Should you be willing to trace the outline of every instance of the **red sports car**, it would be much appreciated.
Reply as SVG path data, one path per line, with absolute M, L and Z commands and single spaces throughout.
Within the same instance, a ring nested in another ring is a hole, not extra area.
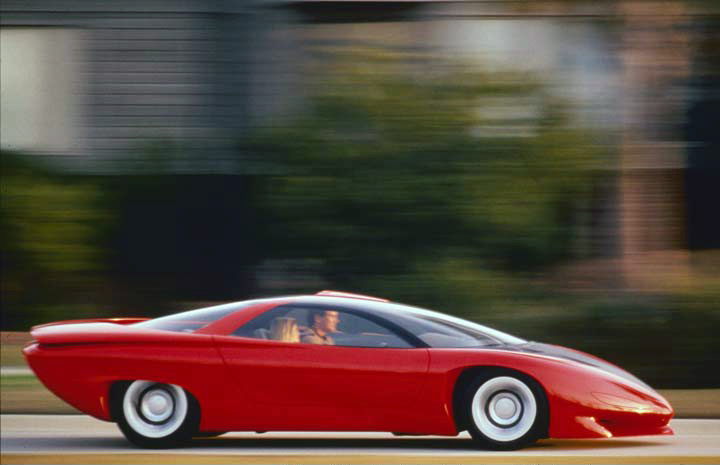
M 23 350 L 29 364 L 47 388 L 79 410 L 102 420 L 116 422 L 129 441 L 144 447 L 172 447 L 195 437 L 215 435 L 230 431 L 370 431 L 453 436 L 466 429 L 485 448 L 512 449 L 526 446 L 541 438 L 599 438 L 616 436 L 673 434 L 668 424 L 674 413 L 668 402 L 645 383 L 618 367 L 590 355 L 563 347 L 527 341 L 462 319 L 377 298 L 324 290 L 316 295 L 269 298 L 226 304 L 153 319 L 110 319 L 58 322 L 32 328 L 33 341 Z

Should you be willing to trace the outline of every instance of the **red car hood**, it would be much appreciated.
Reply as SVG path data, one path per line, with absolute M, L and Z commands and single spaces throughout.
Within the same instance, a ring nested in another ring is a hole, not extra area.
M 611 363 L 600 358 L 584 352 L 560 346 L 537 342 L 528 342 L 528 343 L 516 345 L 510 345 L 505 348 L 508 350 L 529 353 L 539 354 L 576 362 L 594 367 L 615 375 L 638 384 L 648 389 L 652 389 L 650 386 L 632 374 L 621 368 Z

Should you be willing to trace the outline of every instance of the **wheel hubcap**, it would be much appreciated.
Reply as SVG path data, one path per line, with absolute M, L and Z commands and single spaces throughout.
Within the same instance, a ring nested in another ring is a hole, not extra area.
M 170 393 L 162 389 L 151 389 L 142 395 L 140 402 L 140 412 L 145 418 L 151 422 L 158 423 L 162 423 L 171 417 L 174 409 L 174 401 Z
M 522 403 L 516 394 L 510 392 L 502 392 L 493 396 L 488 403 L 488 413 L 491 420 L 500 427 L 507 427 L 512 425 L 519 419 L 522 412 Z

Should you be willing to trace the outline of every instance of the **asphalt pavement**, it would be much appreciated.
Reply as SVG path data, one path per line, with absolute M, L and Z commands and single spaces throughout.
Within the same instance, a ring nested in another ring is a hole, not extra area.
M 1 462 L 5 464 L 22 463 L 307 463 L 569 463 L 720 463 L 720 420 L 672 420 L 675 436 L 652 436 L 590 440 L 544 440 L 532 447 L 520 451 L 506 452 L 485 451 L 477 449 L 466 434 L 456 437 L 425 436 L 419 437 L 396 437 L 388 433 L 311 433 L 277 432 L 261 434 L 251 433 L 230 433 L 218 438 L 193 440 L 191 444 L 180 449 L 158 451 L 137 449 L 127 442 L 114 424 L 79 415 L 2 415 L 0 431 Z

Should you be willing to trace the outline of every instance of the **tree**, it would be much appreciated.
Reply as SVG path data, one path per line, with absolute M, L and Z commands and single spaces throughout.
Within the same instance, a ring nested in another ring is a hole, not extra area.
M 600 155 L 587 134 L 572 128 L 561 104 L 546 94 L 541 84 L 524 76 L 484 74 L 446 63 L 439 73 L 420 73 L 412 56 L 369 54 L 351 54 L 330 64 L 321 83 L 312 89 L 302 113 L 294 121 L 265 130 L 252 139 L 248 148 L 278 162 L 278 174 L 268 178 L 264 201 L 274 216 L 271 223 L 272 251 L 277 258 L 321 259 L 324 277 L 333 287 L 371 292 L 416 302 L 448 302 L 447 296 L 452 294 L 457 309 L 467 308 L 509 290 L 515 274 L 533 271 L 571 256 L 574 215 L 582 202 Z
M 2 253 L 2 284 L 3 328 L 19 329 L 43 320 L 58 317 L 51 314 L 53 310 L 72 305 L 74 318 L 93 305 L 89 295 L 101 286 L 97 273 L 103 268 L 102 249 L 98 240 L 106 216 L 98 204 L 100 193 L 98 188 L 89 182 L 81 182 L 55 174 L 30 157 L 3 151 L 0 215 L 0 229 L 3 238 Z

